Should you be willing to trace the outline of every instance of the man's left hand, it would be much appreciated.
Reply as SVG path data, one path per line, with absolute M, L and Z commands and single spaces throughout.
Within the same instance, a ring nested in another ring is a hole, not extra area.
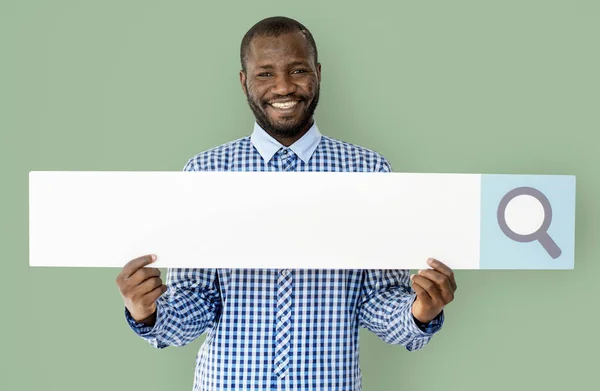
M 418 274 L 411 275 L 411 279 L 413 283 L 413 288 L 418 296 L 412 306 L 412 313 L 415 318 L 423 323 L 427 323 L 433 320 L 442 311 L 444 307 L 454 299 L 454 293 L 457 287 L 452 269 L 441 262 L 430 257 L 427 262 L 433 269 L 429 269 L 419 270 Z

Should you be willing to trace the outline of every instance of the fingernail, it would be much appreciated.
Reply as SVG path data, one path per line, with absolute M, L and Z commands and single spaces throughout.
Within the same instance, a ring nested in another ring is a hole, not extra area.
M 154 253 L 153 255 L 152 253 L 151 258 L 153 262 L 156 261 L 157 257 Z
M 428 258 L 427 261 L 428 264 L 431 265 L 433 264 L 433 260 L 432 258 Z
M 410 278 L 412 281 L 415 275 L 413 274 L 412 275 L 411 273 Z

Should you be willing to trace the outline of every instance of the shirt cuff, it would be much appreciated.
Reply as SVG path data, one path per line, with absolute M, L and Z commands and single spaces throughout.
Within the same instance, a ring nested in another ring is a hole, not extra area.
M 434 319 L 427 323 L 424 323 L 417 320 L 412 313 L 412 304 L 409 309 L 409 317 L 412 321 L 409 321 L 409 326 L 414 333 L 419 335 L 426 336 L 431 336 L 440 330 L 444 322 L 444 311 L 442 310 Z M 416 294 L 415 299 L 416 301 Z
M 154 337 L 160 330 L 164 322 L 163 321 L 162 311 L 158 302 L 157 303 L 157 309 L 156 320 L 154 326 L 149 326 L 135 321 L 127 308 L 125 306 L 125 316 L 128 323 L 130 327 L 135 333 L 141 337 L 146 338 Z
M 443 315 L 443 309 L 437 317 L 427 323 L 423 323 L 418 320 L 413 316 L 412 317 L 415 324 L 420 330 L 427 334 L 431 335 L 437 332 L 441 327 L 443 323 L 444 313 Z

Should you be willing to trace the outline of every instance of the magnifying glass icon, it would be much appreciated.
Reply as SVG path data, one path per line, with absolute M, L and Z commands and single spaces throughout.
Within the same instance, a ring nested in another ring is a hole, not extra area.
M 518 242 L 530 242 L 537 240 L 554 260 L 561 255 L 562 251 L 555 242 L 549 235 L 547 231 L 552 221 L 552 209 L 550 203 L 545 195 L 537 189 L 530 187 L 519 187 L 508 192 L 502 199 L 499 204 L 497 212 L 497 217 L 499 225 L 503 233 L 509 238 Z M 530 196 L 536 199 L 540 203 L 543 208 L 543 213 L 544 217 L 541 225 L 534 232 L 525 234 L 516 232 L 507 224 L 506 217 L 506 212 L 510 202 L 520 196 Z

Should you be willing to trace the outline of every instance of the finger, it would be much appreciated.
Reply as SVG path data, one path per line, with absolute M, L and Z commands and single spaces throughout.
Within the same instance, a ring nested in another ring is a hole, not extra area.
M 449 279 L 446 275 L 439 272 L 435 270 L 429 269 L 425 269 L 423 270 L 419 270 L 418 274 L 429 279 L 433 281 L 444 294 L 449 297 L 454 291 L 451 283 Z
M 139 297 L 141 297 L 152 291 L 163 284 L 161 279 L 157 277 L 153 277 L 146 280 L 136 287 L 136 291 L 139 292 Z
M 426 303 L 430 302 L 433 300 L 432 299 L 429 295 L 425 289 L 416 282 L 413 281 L 413 288 L 415 291 L 417 295 L 417 297 L 424 301 Z
M 456 284 L 453 270 L 439 260 L 433 258 L 429 258 L 427 263 L 435 270 L 447 276 L 448 277 L 450 282 L 453 289 L 455 291 L 457 287 Z
M 135 259 L 127 263 L 124 267 L 122 273 L 124 278 L 127 279 L 132 275 L 138 270 L 143 267 L 155 261 L 157 256 L 151 253 L 150 255 L 146 255 Z
M 167 286 L 163 284 L 161 284 L 161 285 L 157 287 L 143 296 L 142 298 L 145 302 L 149 304 L 153 303 L 163 294 L 167 291 Z
M 426 290 L 426 291 L 433 301 L 437 303 L 443 302 L 443 300 L 441 292 L 437 286 L 434 282 L 424 277 L 417 274 L 413 278 L 413 283 L 416 283 Z
M 147 280 L 156 277 L 160 277 L 160 270 L 156 268 L 141 268 L 143 269 L 138 269 L 135 273 L 128 278 L 128 285 L 134 286 L 134 287 L 139 285 L 143 283 Z
M 418 271 L 420 276 L 424 277 L 431 281 L 436 285 L 439 290 L 441 298 L 444 304 L 451 302 L 454 298 L 454 291 L 449 280 L 447 276 L 434 270 L 428 269 Z

